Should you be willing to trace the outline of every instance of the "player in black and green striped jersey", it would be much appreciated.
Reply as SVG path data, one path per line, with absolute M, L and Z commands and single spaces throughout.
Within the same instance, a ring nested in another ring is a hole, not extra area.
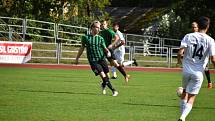
M 102 37 L 104 38 L 105 42 L 106 45 L 111 53 L 111 57 L 107 57 L 108 61 L 110 62 L 111 66 L 115 66 L 121 73 L 124 77 L 126 82 L 128 82 L 128 80 L 130 76 L 130 75 L 127 74 L 122 66 L 119 64 L 118 63 L 114 55 L 113 50 L 115 49 L 114 46 L 115 45 L 116 45 L 118 39 L 119 41 L 119 38 L 112 29 L 108 28 L 108 24 L 106 20 L 103 20 L 102 23 L 102 27 L 101 25 L 102 31 L 100 32 Z
M 101 36 L 97 35 L 85 35 L 87 36 L 83 36 L 82 39 L 82 46 L 85 47 L 86 47 L 87 51 L 86 50 L 87 54 L 87 57 L 90 63 L 96 62 L 101 60 L 105 60 L 106 56 L 105 55 L 104 50 L 106 47 L 105 42 L 104 44 L 104 40 Z
M 105 86 L 106 87 L 107 85 L 112 92 L 113 92 L 113 96 L 117 96 L 118 94 L 118 93 L 112 86 L 108 76 L 109 70 L 108 65 L 106 61 L 106 54 L 108 58 L 109 56 L 110 58 L 111 54 L 107 48 L 105 44 L 105 42 L 103 38 L 99 35 L 98 34 L 100 30 L 100 23 L 99 21 L 95 21 L 91 24 L 90 29 L 91 27 L 91 34 L 88 34 L 82 37 L 82 45 L 79 50 L 76 58 L 76 62 L 74 63 L 78 64 L 78 61 L 83 52 L 85 47 L 86 47 L 87 51 L 87 57 L 92 70 L 95 74 L 97 76 L 98 74 L 102 78 L 103 82 L 101 85 L 103 94 L 106 94 Z

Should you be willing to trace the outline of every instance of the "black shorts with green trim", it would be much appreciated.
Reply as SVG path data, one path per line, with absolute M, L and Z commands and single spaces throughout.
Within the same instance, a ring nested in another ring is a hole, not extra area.
M 96 76 L 100 74 L 101 72 L 108 73 L 109 71 L 108 65 L 106 61 L 104 60 L 99 60 L 101 61 L 91 62 L 90 61 L 90 65 L 92 70 L 95 74 Z

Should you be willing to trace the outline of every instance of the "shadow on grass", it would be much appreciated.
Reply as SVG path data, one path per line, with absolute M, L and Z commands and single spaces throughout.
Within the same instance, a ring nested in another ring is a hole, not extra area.
M 71 92 L 57 91 L 52 91 L 38 90 L 17 90 L 19 91 L 30 92 L 43 93 L 51 93 L 64 94 L 68 94 L 81 95 L 100 95 L 98 93 L 94 93 L 84 92 Z
M 170 107 L 179 108 L 179 106 L 167 105 L 163 104 L 165 105 L 159 104 L 144 104 L 130 103 L 122 103 L 126 105 L 139 106 L 144 106 L 157 107 Z M 215 107 L 195 107 L 194 105 L 193 109 L 209 109 L 214 110 L 215 108 Z

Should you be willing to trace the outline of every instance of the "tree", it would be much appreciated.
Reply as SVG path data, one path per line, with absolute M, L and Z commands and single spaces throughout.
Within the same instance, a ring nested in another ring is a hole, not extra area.
M 192 22 L 197 20 L 200 16 L 206 16 L 210 18 L 211 20 L 211 26 L 210 26 L 208 34 L 212 36 L 213 37 L 215 37 L 215 21 L 213 20 L 215 17 L 215 9 L 213 5 L 213 1 L 211 0 L 182 0 L 184 1 L 178 0 L 173 6 L 173 10 L 175 11 L 176 15 L 181 17 L 181 23 L 184 23 L 184 29 L 186 29 L 185 33 L 182 34 L 184 34 L 190 31 L 187 31 L 191 29 L 191 24 Z
M 64 9 L 68 9 L 67 13 L 69 18 L 68 21 L 72 21 L 75 15 L 77 17 L 75 18 L 85 19 L 89 20 L 94 19 L 97 17 L 96 12 L 103 11 L 105 7 L 105 6 L 110 5 L 110 4 L 109 0 L 17 0 L 19 1 L 13 0 L 1 0 L 0 2 L 1 6 L 0 7 L 0 11 L 1 15 L 11 17 L 27 18 L 39 20 L 48 21 L 63 22 L 64 18 L 63 19 L 64 13 Z M 75 10 L 76 14 L 72 14 Z

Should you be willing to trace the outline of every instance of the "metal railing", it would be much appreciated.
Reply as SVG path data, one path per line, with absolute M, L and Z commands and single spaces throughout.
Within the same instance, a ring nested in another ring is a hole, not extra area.
M 61 64 L 65 63 L 63 62 L 66 61 L 74 61 L 78 52 L 78 48 L 73 46 L 72 44 L 60 43 L 55 43 L 37 42 L 33 42 L 32 57 L 32 62 L 37 59 L 44 60 L 54 60 L 54 63 Z M 129 47 L 131 46 L 126 46 L 125 61 L 130 60 L 132 60 L 134 57 L 137 61 L 138 59 L 138 63 L 144 63 L 144 64 L 148 63 L 157 64 L 157 63 L 161 64 L 165 67 L 171 67 L 172 59 L 169 59 L 173 57 L 172 54 L 169 54 L 171 50 L 167 47 L 150 47 L 150 49 L 154 49 L 157 50 L 162 49 L 166 52 L 164 53 L 157 53 L 156 51 L 153 53 L 149 53 L 145 54 L 144 51 L 144 47 L 142 46 L 137 46 Z M 80 59 L 82 61 L 86 61 L 87 63 L 86 51 L 84 51 L 84 52 Z M 48 48 L 46 47 L 49 46 Z
M 86 34 L 88 30 L 88 28 L 84 27 L 80 27 L 69 25 L 62 24 L 58 24 L 57 27 L 57 39 L 67 43 L 73 43 L 75 45 L 80 45 L 81 40 L 80 36 L 83 36 L 85 32 Z M 72 40 L 71 38 L 67 38 L 73 36 Z M 64 36 L 67 35 L 66 37 Z
M 81 40 L 81 36 L 88 32 L 88 27 L 81 27 L 63 24 L 59 24 L 51 22 L 41 21 L 27 19 L 4 17 L 0 17 L 0 33 L 7 34 L 10 41 L 33 41 L 32 59 L 46 59 L 57 60 L 55 62 L 59 64 L 62 63 L 62 60 L 74 60 L 77 53 L 77 48 L 73 48 L 73 46 L 80 45 Z M 175 64 L 174 58 L 175 60 L 175 54 L 180 44 L 180 40 L 175 39 L 147 36 L 132 34 L 125 34 L 126 42 L 126 60 L 132 60 L 133 58 L 137 58 L 139 62 L 146 63 L 163 63 L 167 67 L 171 67 L 173 62 Z M 80 60 L 87 60 L 85 52 L 84 55 Z M 149 57 L 156 57 L 153 59 L 146 59 Z M 19 35 L 18 40 L 15 35 Z M 33 39 L 38 39 L 34 42 Z M 49 46 L 49 48 L 46 47 Z
M 3 33 L 8 34 L 8 37 L 10 41 L 13 41 L 13 34 L 15 34 L 19 35 L 22 41 L 33 41 L 32 37 L 33 38 L 37 41 L 39 41 L 57 43 L 57 41 L 62 41 L 66 43 L 80 44 L 81 36 L 87 33 L 88 29 L 87 27 L 71 26 L 72 25 L 59 24 L 51 22 L 42 21 L 27 19 L 17 18 L 5 17 L 1 17 L 0 15 L 0 33 Z
M 176 39 L 166 38 L 162 38 L 158 37 L 148 36 L 133 34 L 125 34 L 126 44 L 127 45 L 137 46 L 154 47 L 156 48 L 157 47 L 179 47 L 180 45 L 180 40 Z M 159 50 L 149 49 L 148 51 L 152 52 L 155 51 L 162 53 L 166 52 L 161 48 L 157 48 Z

